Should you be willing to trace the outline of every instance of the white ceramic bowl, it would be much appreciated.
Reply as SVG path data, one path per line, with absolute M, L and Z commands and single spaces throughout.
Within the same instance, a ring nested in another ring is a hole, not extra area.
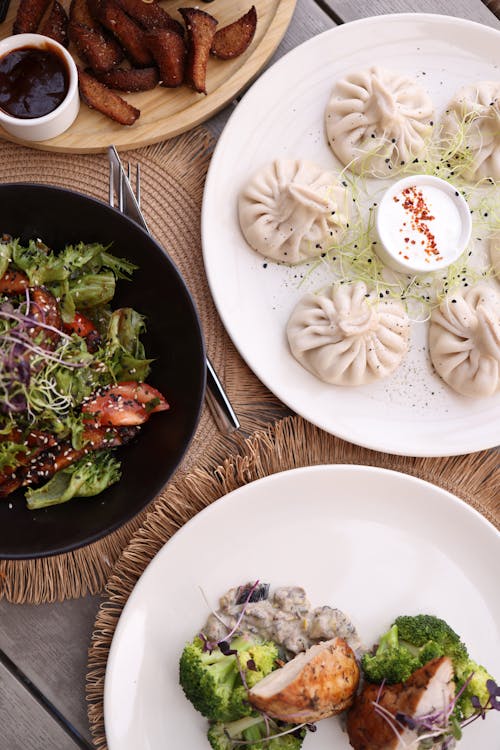
M 470 240 L 472 225 L 469 207 L 463 196 L 451 183 L 431 175 L 412 175 L 397 181 L 386 191 L 377 209 L 376 224 L 378 239 L 377 253 L 383 262 L 395 271 L 406 273 L 428 273 L 445 268 L 457 260 L 466 248 Z
M 27 141 L 44 141 L 59 135 L 69 128 L 76 118 L 79 110 L 78 72 L 73 58 L 63 46 L 54 40 L 42 35 L 28 33 L 10 36 L 0 41 L 0 59 L 13 50 L 26 47 L 34 47 L 44 49 L 54 49 L 65 59 L 69 73 L 69 86 L 66 96 L 59 106 L 51 112 L 41 117 L 27 119 L 23 119 L 12 116 L 0 109 L 0 123 L 4 130 L 17 138 Z

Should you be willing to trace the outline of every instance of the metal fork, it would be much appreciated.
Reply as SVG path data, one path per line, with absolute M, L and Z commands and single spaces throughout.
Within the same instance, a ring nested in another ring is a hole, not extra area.
M 140 163 L 136 164 L 135 189 L 135 194 L 132 187 L 130 162 L 127 163 L 127 172 L 125 173 L 122 163 L 114 146 L 110 146 L 108 150 L 109 168 L 109 204 L 133 219 L 149 232 L 145 219 L 141 211 L 141 176 Z M 208 356 L 206 360 L 207 370 L 207 380 L 206 401 L 210 411 L 219 429 L 226 434 L 230 434 L 239 429 L 240 423 L 221 382 Z M 115 206 L 115 195 L 117 202 Z

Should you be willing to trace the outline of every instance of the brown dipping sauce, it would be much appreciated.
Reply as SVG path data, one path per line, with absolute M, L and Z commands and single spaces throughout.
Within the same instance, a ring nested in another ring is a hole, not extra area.
M 69 70 L 65 60 L 56 48 L 48 45 L 44 48 L 26 46 L 12 51 L 0 58 L 0 108 L 7 114 L 20 119 L 31 119 L 41 117 L 55 110 L 65 98 L 69 87 Z

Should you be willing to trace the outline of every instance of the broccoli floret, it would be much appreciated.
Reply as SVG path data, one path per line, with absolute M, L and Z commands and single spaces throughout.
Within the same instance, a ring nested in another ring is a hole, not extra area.
M 234 688 L 229 700 L 228 707 L 228 714 L 234 718 L 241 718 L 249 716 L 255 716 L 256 713 L 248 699 L 248 690 L 242 685 L 240 685 Z
M 424 647 L 430 640 L 442 648 L 442 652 L 439 656 L 444 655 L 450 657 L 455 666 L 468 659 L 468 653 L 466 648 L 459 637 L 445 621 L 432 615 L 419 615 L 415 616 L 399 616 L 394 623 L 398 629 L 400 642 L 404 642 L 416 647 Z
M 219 647 L 209 651 L 204 650 L 204 644 L 200 638 L 196 638 L 185 646 L 180 661 L 179 680 L 186 696 L 197 710 L 212 721 L 231 721 L 247 715 L 249 712 L 243 701 L 247 691 L 238 690 L 243 687 L 239 669 L 244 672 L 245 680 L 253 687 L 254 675 L 258 676 L 255 682 L 267 675 L 276 666 L 275 661 L 277 653 L 276 646 L 272 643 L 256 643 L 248 638 L 240 637 L 233 640 L 230 645 L 230 650 L 236 653 L 223 654 Z
M 439 644 L 432 640 L 430 640 L 421 647 L 418 651 L 418 656 L 419 662 L 421 666 L 436 658 L 440 658 L 445 654 L 443 646 Z
M 262 716 L 244 718 L 227 724 L 220 722 L 211 725 L 207 733 L 208 740 L 213 750 L 233 750 L 235 741 L 246 741 L 253 750 L 300 750 L 305 734 L 305 729 L 299 729 L 279 737 L 268 739 L 268 725 L 270 735 L 278 734 L 292 728 L 293 725 L 277 723 L 269 719 L 267 725 Z
M 406 681 L 409 677 L 420 665 L 419 658 L 406 648 L 399 645 L 398 629 L 395 625 L 381 637 L 375 655 L 365 654 L 362 658 L 362 667 L 366 679 L 371 682 L 380 683 L 384 680 L 390 684 Z
M 485 706 L 489 701 L 490 695 L 486 684 L 488 680 L 493 680 L 493 676 L 487 672 L 486 668 L 469 659 L 456 669 L 457 687 L 457 693 L 459 693 L 462 687 L 470 677 L 469 681 L 464 689 L 457 702 L 457 709 L 459 718 L 466 719 L 476 713 L 478 706 L 473 703 L 472 698 L 477 698 L 481 706 Z
M 276 668 L 276 662 L 279 655 L 277 646 L 271 642 L 266 642 L 262 644 L 254 644 L 247 650 L 238 652 L 238 657 L 241 669 L 244 671 L 247 685 L 251 688 L 268 674 Z

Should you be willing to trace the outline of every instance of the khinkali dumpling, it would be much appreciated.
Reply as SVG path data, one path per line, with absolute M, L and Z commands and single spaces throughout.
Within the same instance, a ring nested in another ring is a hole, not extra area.
M 467 164 L 463 175 L 469 179 L 491 178 L 500 179 L 500 81 L 485 81 L 466 86 L 459 90 L 447 107 L 441 126 L 441 138 L 450 150 L 458 149 L 466 154 Z
M 292 313 L 287 326 L 287 335 L 292 354 L 306 369 L 325 382 L 338 385 L 354 386 L 368 383 L 387 377 L 397 368 L 408 350 L 410 326 L 408 316 L 401 302 L 390 299 L 381 299 L 374 293 L 368 293 L 366 286 L 362 281 L 351 284 L 335 284 L 322 294 L 308 294 L 301 299 Z
M 315 257 L 338 243 L 345 231 L 348 220 L 348 194 L 334 173 L 306 160 L 276 160 L 256 173 L 239 195 L 239 220 L 242 231 L 247 241 L 253 248 L 266 257 L 293 264 Z
M 500 233 L 495 233 L 491 238 L 489 243 L 490 259 L 494 274 L 497 279 L 500 280 Z
M 340 161 L 356 173 L 368 172 L 377 177 L 388 177 L 392 169 L 408 163 L 421 156 L 425 149 L 427 140 L 431 134 L 433 122 L 433 104 L 425 90 L 414 80 L 398 73 L 377 66 L 351 73 L 336 82 L 326 109 L 326 130 L 330 146 Z
M 495 289 L 484 284 L 480 284 L 473 287 L 448 294 L 440 305 L 432 314 L 429 333 L 430 355 L 435 368 L 438 373 L 449 386 L 462 395 L 474 397 L 493 395 L 500 386 L 500 295 Z

